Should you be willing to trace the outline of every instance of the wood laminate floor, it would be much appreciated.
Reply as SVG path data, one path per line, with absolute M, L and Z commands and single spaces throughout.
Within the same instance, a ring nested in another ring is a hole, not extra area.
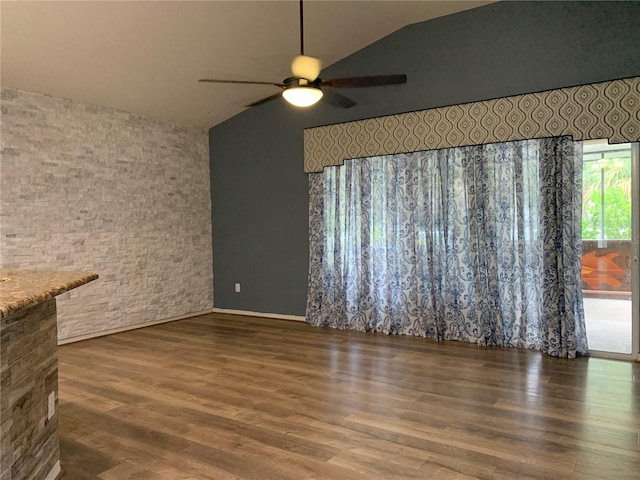
M 594 359 L 563 360 L 530 351 L 485 348 L 458 342 L 438 343 L 420 338 L 320 329 L 296 322 L 212 314 L 62 346 L 59 351 L 59 420 L 62 466 L 65 480 L 304 479 L 512 479 L 519 478 L 640 479 L 640 364 Z

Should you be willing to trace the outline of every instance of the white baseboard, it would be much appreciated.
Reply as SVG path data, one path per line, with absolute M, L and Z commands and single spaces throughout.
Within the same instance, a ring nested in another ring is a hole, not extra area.
M 59 459 L 49 472 L 47 476 L 46 476 L 44 480 L 56 480 L 60 474 L 61 472 L 61 467 Z
M 201 315 L 212 313 L 212 309 L 209 309 L 201 311 L 164 319 L 152 321 L 105 330 L 68 338 L 58 340 L 58 345 L 63 345 L 89 339 L 137 329 L 160 324 L 189 318 Z
M 306 320 L 304 316 L 288 315 L 283 314 L 267 313 L 248 311 L 228 309 L 216 308 L 214 307 L 210 313 L 220 313 L 238 315 L 258 317 L 277 319 L 286 320 L 305 322 Z
M 212 313 L 219 313 L 248 316 L 286 320 L 305 322 L 306 320 L 304 316 L 289 315 L 238 310 L 215 308 L 205 310 L 160 320 L 152 321 L 131 325 L 120 327 L 68 338 L 58 340 L 58 345 L 62 345 L 90 339 L 93 338 L 114 334 L 146 327 L 194 317 Z

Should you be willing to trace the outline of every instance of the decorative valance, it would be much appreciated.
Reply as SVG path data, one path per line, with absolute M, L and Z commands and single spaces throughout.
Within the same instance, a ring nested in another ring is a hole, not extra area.
M 304 172 L 320 172 L 327 166 L 342 165 L 346 159 L 518 140 L 569 135 L 575 140 L 608 139 L 610 144 L 640 141 L 640 77 L 624 79 L 515 96 L 374 118 L 308 129 L 304 130 Z

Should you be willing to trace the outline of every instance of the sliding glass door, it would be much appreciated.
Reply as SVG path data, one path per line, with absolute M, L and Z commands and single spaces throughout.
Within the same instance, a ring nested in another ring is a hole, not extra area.
M 609 145 L 606 141 L 589 141 L 584 143 L 583 163 L 583 209 L 582 232 L 583 241 L 582 278 L 586 322 L 589 347 L 593 354 L 624 358 L 635 358 L 638 354 L 638 183 L 638 144 Z

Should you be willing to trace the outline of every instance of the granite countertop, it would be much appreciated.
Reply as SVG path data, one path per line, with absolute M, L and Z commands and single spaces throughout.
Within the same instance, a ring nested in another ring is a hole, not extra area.
M 42 302 L 75 288 L 97 279 L 98 275 L 94 273 L 39 270 L 2 269 L 0 273 L 0 318 L 8 317 L 20 310 Z

